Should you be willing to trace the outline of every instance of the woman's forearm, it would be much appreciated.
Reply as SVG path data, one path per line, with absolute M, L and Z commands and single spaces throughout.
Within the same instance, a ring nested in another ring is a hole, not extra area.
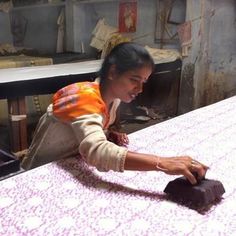
M 126 170 L 149 171 L 161 171 L 167 174 L 172 175 L 184 175 L 192 184 L 196 184 L 197 180 L 201 180 L 205 175 L 208 168 L 207 166 L 195 160 L 188 156 L 181 156 L 165 158 L 166 157 L 159 157 L 154 155 L 137 153 L 128 151 L 126 156 L 124 168 Z M 193 174 L 197 174 L 197 178 Z
M 157 170 L 157 167 L 159 158 L 157 156 L 149 154 L 144 154 L 128 151 L 126 157 L 124 169 L 127 170 L 147 171 L 150 171 Z

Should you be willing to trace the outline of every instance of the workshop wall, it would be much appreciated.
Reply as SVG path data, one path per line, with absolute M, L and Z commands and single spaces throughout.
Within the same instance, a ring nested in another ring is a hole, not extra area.
M 191 34 L 192 38 L 186 57 L 183 58 L 182 74 L 180 91 L 179 106 L 179 113 L 181 114 L 197 108 L 203 106 L 213 103 L 236 94 L 236 39 L 236 26 L 235 22 L 236 12 L 236 4 L 235 0 L 228 0 L 224 1 L 216 0 L 200 0 L 202 1 L 189 0 L 187 3 L 187 16 L 186 21 L 190 21 L 192 26 L 192 30 Z

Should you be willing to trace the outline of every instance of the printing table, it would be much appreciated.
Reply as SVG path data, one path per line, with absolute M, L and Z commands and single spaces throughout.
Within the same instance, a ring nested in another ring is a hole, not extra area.
M 167 200 L 163 191 L 168 182 L 177 177 L 153 171 L 147 172 L 127 171 L 123 173 L 109 172 L 105 173 L 99 172 L 93 167 L 89 167 L 78 157 L 70 158 L 51 163 L 4 180 L 0 182 L 0 235 L 53 235 L 57 236 L 72 235 L 161 235 L 189 235 L 193 236 L 205 235 L 209 236 L 224 235 L 236 235 L 236 210 L 235 206 L 236 196 L 236 121 L 235 117 L 236 111 L 236 96 L 235 96 L 214 104 L 185 114 L 167 121 L 152 126 L 129 135 L 130 142 L 129 150 L 166 156 L 182 155 L 186 154 L 209 165 L 210 169 L 207 173 L 207 178 L 220 180 L 223 184 L 226 191 L 221 202 L 212 206 L 207 212 L 199 212 Z
M 100 67 L 101 61 L 99 60 L 95 60 L 91 61 L 63 64 L 41 66 L 27 67 L 3 69 L 0 70 L 0 99 L 4 99 L 7 98 L 8 102 L 9 120 L 10 126 L 11 148 L 14 152 L 26 149 L 28 147 L 27 140 L 26 117 L 27 119 L 25 100 L 25 96 L 53 93 L 62 87 L 75 82 L 95 79 L 94 78 L 96 73 Z

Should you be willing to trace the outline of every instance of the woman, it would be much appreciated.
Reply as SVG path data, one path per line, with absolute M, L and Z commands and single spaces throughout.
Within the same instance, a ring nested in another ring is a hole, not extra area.
M 53 98 L 53 102 L 48 108 L 47 112 L 40 120 L 28 153 L 22 163 L 23 168 L 28 169 L 59 159 L 67 157 L 75 156 L 79 154 L 84 158 L 89 165 L 95 166 L 98 170 L 105 171 L 112 170 L 121 172 L 125 170 L 152 171 L 157 170 L 173 175 L 183 175 L 193 184 L 197 183 L 196 174 L 199 180 L 204 177 L 207 170 L 206 166 L 188 156 L 172 157 L 166 158 L 153 155 L 133 152 L 130 151 L 124 146 L 129 143 L 126 134 L 122 134 L 109 131 L 109 126 L 114 122 L 115 118 L 116 110 L 119 105 L 120 101 L 127 103 L 131 102 L 138 94 L 142 92 L 143 85 L 148 79 L 152 72 L 154 65 L 152 58 L 143 47 L 133 43 L 121 43 L 111 50 L 111 51 L 104 60 L 100 72 L 99 83 L 95 82 L 86 82 L 76 83 L 63 88 L 56 93 Z M 108 136 L 112 136 L 116 143 L 108 141 Z

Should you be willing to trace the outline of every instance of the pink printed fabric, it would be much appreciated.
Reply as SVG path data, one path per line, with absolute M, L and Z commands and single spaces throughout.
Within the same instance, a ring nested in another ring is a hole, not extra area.
M 72 158 L 48 164 L 5 180 L 0 182 L 0 235 L 8 236 L 31 235 L 55 235 L 59 236 L 72 235 L 176 235 L 236 235 L 236 154 L 236 96 L 194 111 L 129 135 L 130 141 L 130 149 L 135 151 L 152 153 L 165 156 L 169 156 L 187 154 L 209 165 L 210 169 L 207 174 L 207 178 L 221 180 L 227 192 L 223 195 L 224 199 L 218 204 L 213 206 L 204 214 L 167 200 L 163 191 L 169 181 L 177 176 L 169 176 L 159 172 L 136 172 L 126 171 L 122 173 L 111 172 L 106 173 L 98 172 L 95 168 L 89 167 L 79 158 Z

